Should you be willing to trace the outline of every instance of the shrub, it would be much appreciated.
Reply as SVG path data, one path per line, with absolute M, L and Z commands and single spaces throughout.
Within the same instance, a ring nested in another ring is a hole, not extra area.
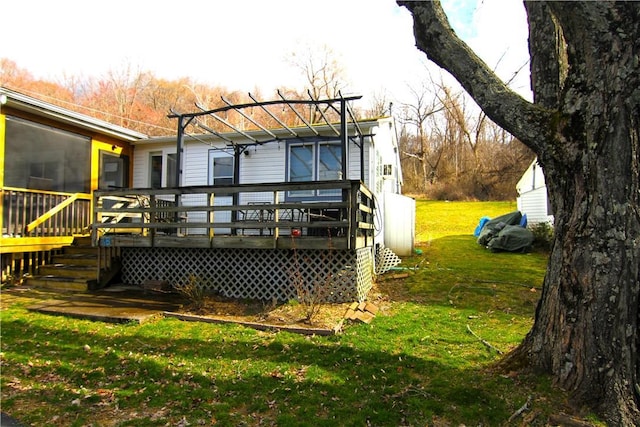
M 198 310 L 204 308 L 206 292 L 199 278 L 195 275 L 191 274 L 184 282 L 180 283 L 174 284 L 174 289 L 178 294 L 187 299 L 194 310 Z
M 552 245 L 554 237 L 554 231 L 553 227 L 550 223 L 546 222 L 542 222 L 540 223 L 532 224 L 528 227 L 534 236 L 534 240 L 533 247 L 549 251 Z
M 326 302 L 331 290 L 335 284 L 335 279 L 330 271 L 315 270 L 311 271 L 308 266 L 309 263 L 305 256 L 293 245 L 293 255 L 294 265 L 288 273 L 290 283 L 294 288 L 296 295 L 296 301 L 303 307 L 305 315 L 305 322 L 311 324 L 322 308 L 322 304 Z M 329 265 L 333 264 L 332 251 L 330 250 L 322 256 L 323 260 L 323 264 Z M 330 232 L 328 229 L 327 233 L 330 241 Z M 331 241 L 328 246 L 331 247 Z

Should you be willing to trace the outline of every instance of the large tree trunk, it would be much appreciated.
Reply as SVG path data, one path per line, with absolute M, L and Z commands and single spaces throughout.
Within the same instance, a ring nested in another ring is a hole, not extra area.
M 555 213 L 555 239 L 534 326 L 521 345 L 510 357 L 512 361 L 524 357 L 531 367 L 552 374 L 556 384 L 570 391 L 576 403 L 589 405 L 615 425 L 637 425 L 640 421 L 638 409 L 638 326 L 639 264 L 640 229 L 638 218 L 638 124 L 618 122 L 619 130 L 601 143 L 607 156 L 585 154 L 570 165 L 544 168 Z
M 535 151 L 544 169 L 555 217 L 555 239 L 533 328 L 519 347 L 507 357 L 507 363 L 524 362 L 528 366 L 551 375 L 557 385 L 570 391 L 575 403 L 589 405 L 613 425 L 640 425 L 639 347 L 640 239 L 640 2 L 540 2 L 527 2 L 530 37 L 532 84 L 535 99 L 533 104 L 527 103 L 503 85 L 479 59 L 452 32 L 438 2 L 401 2 L 412 11 L 417 44 L 430 58 L 455 76 L 489 116 Z
M 639 168 L 640 162 L 639 128 L 640 102 L 637 47 L 639 22 L 625 22 L 625 8 L 595 8 L 575 10 L 572 4 L 555 4 L 550 6 L 538 1 L 527 6 L 531 30 L 530 44 L 541 55 L 532 59 L 532 79 L 536 102 L 563 113 L 556 124 L 556 142 L 538 153 L 544 169 L 555 217 L 555 240 L 534 326 L 514 356 L 524 355 L 532 366 L 553 374 L 556 384 L 570 391 L 577 402 L 587 404 L 616 424 L 633 425 L 640 421 L 638 387 L 640 367 L 638 359 L 640 270 Z M 560 27 L 553 25 L 558 21 L 564 25 Z

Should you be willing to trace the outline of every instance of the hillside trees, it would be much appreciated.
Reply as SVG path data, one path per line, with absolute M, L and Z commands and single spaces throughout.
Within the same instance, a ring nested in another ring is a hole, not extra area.
M 531 81 L 535 102 L 529 102 L 511 90 L 455 35 L 439 2 L 401 1 L 413 14 L 416 45 L 434 62 L 451 73 L 473 97 L 490 118 L 517 137 L 536 153 L 543 168 L 555 217 L 555 238 L 533 327 L 522 343 L 505 361 L 511 366 L 525 366 L 551 375 L 556 385 L 569 391 L 574 404 L 590 406 L 611 425 L 640 425 L 640 310 L 640 72 L 638 53 L 640 49 L 640 4 L 635 2 L 526 2 L 531 60 Z
M 441 81 L 437 82 L 432 80 L 418 88 L 409 88 L 413 100 L 402 105 L 398 120 L 401 125 L 400 141 L 406 192 L 425 194 L 434 199 L 507 199 L 515 197 L 515 184 L 533 158 L 531 151 L 493 122 L 466 97 Z
M 444 83 L 432 81 L 410 90 L 410 99 L 391 108 L 391 96 L 382 90 L 369 99 L 363 97 L 363 103 L 369 102 L 369 107 L 354 108 L 356 116 L 377 117 L 393 114 L 397 119 L 405 181 L 404 192 L 442 199 L 514 199 L 516 181 L 532 158 L 509 134 L 501 134 L 490 120 L 477 121 L 469 105 L 470 101 Z M 10 60 L 4 59 L 0 64 L 0 84 L 51 103 L 153 136 L 175 135 L 176 121 L 167 117 L 170 110 L 181 113 L 220 108 L 228 103 L 244 103 L 253 101 L 248 94 L 196 82 L 186 77 L 173 80 L 163 79 L 130 64 L 107 72 L 100 77 L 64 76 L 58 83 L 38 80 Z M 326 46 L 315 49 L 308 47 L 291 56 L 290 61 L 299 70 L 303 83 L 303 88 L 282 87 L 278 93 L 264 94 L 255 88 L 250 96 L 258 100 L 273 100 L 283 96 L 288 99 L 335 98 L 340 96 L 340 91 L 348 89 L 347 75 L 337 56 Z M 230 127 L 212 116 L 204 115 L 197 119 L 204 127 L 188 126 L 187 133 L 203 133 L 205 127 L 220 132 L 231 131 Z M 247 118 L 230 110 L 219 116 L 238 128 L 251 129 L 256 127 Z M 304 124 L 294 112 L 285 108 L 271 111 L 284 123 L 296 127 Z M 245 112 L 261 123 L 277 128 L 281 125 L 258 107 Z M 316 109 L 298 110 L 308 121 L 313 123 L 322 117 Z M 339 120 L 334 111 L 323 111 L 329 120 Z

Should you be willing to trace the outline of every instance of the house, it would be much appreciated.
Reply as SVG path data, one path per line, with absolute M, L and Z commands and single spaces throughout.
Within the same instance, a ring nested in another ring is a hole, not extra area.
M 553 212 L 549 202 L 543 169 L 538 163 L 537 159 L 534 159 L 515 186 L 518 193 L 517 202 L 517 208 L 523 215 L 527 215 L 528 224 L 553 223 Z
M 280 100 L 237 105 L 176 115 L 176 136 L 155 139 L 4 88 L 0 89 L 0 135 L 2 204 L 0 208 L 3 280 L 30 273 L 35 283 L 53 283 L 68 290 L 103 286 L 118 272 L 126 283 L 144 286 L 147 281 L 177 283 L 196 279 L 201 287 L 232 297 L 286 301 L 322 287 L 323 299 L 334 301 L 364 300 L 376 273 L 399 261 L 396 253 L 412 251 L 415 222 L 415 201 L 401 195 L 402 176 L 394 124 L 392 118 L 356 119 L 350 104 L 358 97 L 323 100 Z M 297 125 L 286 125 L 277 114 L 285 112 L 298 118 Z M 234 114 L 250 125 L 243 127 L 232 124 L 227 118 Z M 92 235 L 88 247 L 78 244 L 80 236 Z
M 2 193 L 0 208 L 0 251 L 2 255 L 2 281 L 34 272 L 40 265 L 50 262 L 54 253 L 72 242 L 75 236 L 87 233 L 92 220 L 91 191 L 101 188 L 130 186 L 133 152 L 132 142 L 147 136 L 31 97 L 0 86 L 0 186 Z
M 358 97 L 326 100 L 281 100 L 235 105 L 183 114 L 173 114 L 177 124 L 176 136 L 134 141 L 132 189 L 95 192 L 94 242 L 101 248 L 120 251 L 123 280 L 129 283 L 141 283 L 146 280 L 175 282 L 196 279 L 207 289 L 230 297 L 272 300 L 296 299 L 304 287 L 330 283 L 324 297 L 331 301 L 363 300 L 371 286 L 375 269 L 386 263 L 399 261 L 386 244 L 385 236 L 405 234 L 404 245 L 412 249 L 415 208 L 412 200 L 401 195 L 402 178 L 394 123 L 391 118 L 356 120 L 349 104 Z M 287 110 L 299 118 L 297 126 L 285 125 L 275 113 Z M 240 115 L 251 127 L 243 130 L 226 119 L 231 114 Z M 205 119 L 224 124 L 229 131 L 216 130 Z

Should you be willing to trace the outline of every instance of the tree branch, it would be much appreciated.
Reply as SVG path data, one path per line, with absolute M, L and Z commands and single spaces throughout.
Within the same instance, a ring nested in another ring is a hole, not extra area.
M 456 36 L 438 0 L 431 1 L 398 1 L 399 6 L 405 6 L 414 16 L 414 33 L 417 47 L 426 54 L 432 61 L 452 74 L 485 112 L 494 122 L 511 133 L 537 153 L 541 151 L 554 135 L 552 129 L 553 119 L 555 112 L 529 102 L 507 87 L 473 51 L 461 40 Z

